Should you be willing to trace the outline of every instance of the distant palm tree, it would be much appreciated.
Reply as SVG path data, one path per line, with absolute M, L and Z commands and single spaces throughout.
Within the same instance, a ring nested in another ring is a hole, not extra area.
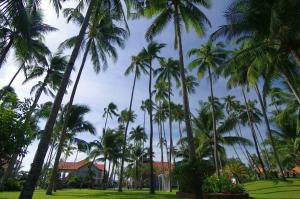
M 156 69 L 154 73 L 155 74 L 157 75 L 157 81 L 165 81 L 167 82 L 168 92 L 168 101 L 169 111 L 168 109 L 169 117 L 169 126 L 170 134 L 169 132 L 170 137 L 169 139 L 170 143 L 169 164 L 169 175 L 171 176 L 172 174 L 171 169 L 171 165 L 172 157 L 174 156 L 173 145 L 173 140 L 172 123 L 173 117 L 172 119 L 173 113 L 172 115 L 171 100 L 172 80 L 175 80 L 175 82 L 179 83 L 180 81 L 179 65 L 179 61 L 170 58 L 166 59 L 161 59 L 159 60 L 160 66 L 160 68 Z M 171 193 L 172 191 L 172 186 L 170 186 L 170 191 Z M 172 181 L 170 177 L 170 185 L 172 184 Z
M 218 164 L 217 141 L 217 131 L 216 126 L 215 111 L 215 107 L 214 103 L 215 100 L 213 90 L 213 70 L 216 70 L 225 60 L 225 52 L 223 48 L 224 47 L 222 43 L 214 44 L 212 40 L 209 40 L 206 44 L 202 44 L 200 48 L 196 48 L 192 49 L 188 52 L 189 57 L 193 56 L 197 57 L 189 64 L 189 68 L 192 70 L 196 68 L 197 68 L 198 79 L 202 79 L 205 74 L 206 71 L 208 71 L 210 86 L 211 95 L 212 115 L 213 122 L 214 142 L 214 149 L 215 167 L 217 175 L 220 176 L 220 173 Z
M 111 102 L 111 104 L 110 102 L 106 108 L 104 108 L 104 112 L 102 117 L 105 118 L 105 122 L 103 131 L 104 133 L 102 134 L 105 134 L 106 129 L 107 125 L 108 117 L 112 118 L 112 116 L 119 116 L 118 112 L 117 114 L 118 109 L 117 105 L 115 103 Z

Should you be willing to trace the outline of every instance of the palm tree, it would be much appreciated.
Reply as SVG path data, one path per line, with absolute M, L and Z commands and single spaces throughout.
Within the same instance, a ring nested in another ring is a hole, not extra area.
M 199 36 L 203 35 L 205 31 L 205 24 L 211 25 L 209 21 L 204 14 L 199 8 L 201 6 L 208 8 L 210 7 L 210 1 L 206 0 L 199 1 L 179 0 L 165 0 L 159 1 L 153 0 L 149 0 L 146 5 L 146 8 L 143 14 L 147 17 L 151 17 L 156 16 L 153 22 L 146 32 L 146 39 L 151 40 L 163 30 L 172 19 L 173 21 L 175 32 L 175 46 L 177 50 L 178 48 L 179 58 L 180 76 L 181 82 L 184 112 L 185 117 L 186 129 L 189 142 L 189 154 L 192 160 L 195 156 L 195 149 L 193 141 L 193 136 L 190 119 L 190 111 L 185 72 L 183 46 L 182 48 L 181 27 L 182 23 L 184 23 L 188 31 L 191 26 Z
M 100 13 L 96 12 L 96 13 L 92 15 L 91 19 L 92 23 L 90 23 L 89 28 L 89 36 L 82 63 L 80 68 L 70 97 L 69 106 L 72 106 L 76 91 L 87 56 L 87 55 L 91 47 L 91 56 L 94 66 L 95 71 L 98 72 L 100 71 L 100 60 L 103 61 L 104 67 L 107 65 L 106 54 L 112 56 L 115 60 L 117 56 L 116 50 L 113 45 L 115 43 L 122 47 L 124 44 L 124 40 L 127 36 L 126 31 L 114 25 L 112 21 L 113 19 L 113 14 L 110 19 L 109 13 L 104 12 Z M 69 120 L 70 108 L 68 108 L 66 116 L 65 122 L 62 133 L 59 148 L 64 142 L 64 138 Z M 58 170 L 54 167 L 58 164 L 60 157 L 61 150 L 58 150 L 58 156 L 57 161 L 54 165 L 53 171 Z M 47 194 L 51 195 L 51 187 L 47 190 Z M 108 116 L 114 110 L 110 109 L 109 110 Z M 55 175 L 57 173 L 51 172 Z M 100 56 L 96 53 L 99 52 Z M 109 43 L 106 41 L 110 41 Z M 73 40 L 74 38 L 70 39 Z M 106 121 L 107 123 L 107 116 Z
M 51 113 L 46 123 L 44 133 L 41 139 L 38 147 L 36 153 L 33 163 L 29 172 L 28 178 L 26 181 L 22 191 L 19 198 L 28 198 L 32 197 L 33 191 L 40 173 L 43 161 L 48 148 L 53 128 L 58 111 L 68 84 L 69 79 L 75 62 L 80 50 L 81 45 L 84 39 L 86 31 L 89 25 L 91 17 L 93 12 L 99 10 L 99 4 L 96 3 L 99 1 L 90 1 L 85 16 L 82 23 L 81 28 L 76 41 L 72 52 L 60 86 L 53 105 Z M 107 0 L 105 6 L 109 3 L 114 3 L 114 8 L 116 9 L 118 8 L 120 12 L 115 12 L 122 16 L 123 12 L 121 2 L 118 0 Z
M 50 143 L 52 132 L 59 109 L 68 84 L 71 73 L 76 59 L 79 53 L 80 47 L 84 38 L 92 12 L 96 5 L 96 1 L 91 1 L 89 4 L 84 20 L 79 33 L 77 42 L 72 52 L 66 69 L 58 91 L 55 99 L 53 104 L 51 112 L 45 126 L 44 132 L 41 138 L 32 164 L 25 183 L 21 192 L 19 198 L 22 199 L 32 198 L 33 192 L 35 187 L 42 168 L 42 165 Z
M 102 117 L 105 118 L 104 130 L 102 131 L 105 132 L 106 130 L 106 129 L 108 118 L 109 116 L 112 120 L 112 116 L 118 116 L 118 112 L 117 114 L 118 109 L 117 105 L 115 103 L 111 102 L 110 102 L 106 108 L 104 108 L 104 112 Z
M 209 78 L 210 84 L 211 99 L 212 111 L 213 124 L 214 140 L 214 152 L 215 166 L 216 172 L 218 176 L 220 175 L 219 166 L 218 168 L 217 139 L 217 131 L 216 127 L 215 110 L 215 104 L 214 106 L 215 100 L 213 90 L 213 70 L 216 70 L 220 64 L 221 65 L 224 61 L 225 57 L 225 52 L 223 48 L 223 44 L 220 43 L 216 44 L 213 43 L 211 39 L 205 44 L 201 45 L 200 49 L 195 48 L 190 50 L 188 53 L 189 56 L 196 56 L 196 59 L 192 61 L 189 65 L 190 69 L 192 70 L 198 67 L 197 71 L 198 75 L 198 79 L 202 79 L 205 74 L 206 71 L 208 71 Z
M 84 120 L 84 116 L 91 110 L 87 107 L 82 105 L 73 105 L 71 106 L 71 110 L 69 113 L 69 120 L 68 125 L 66 129 L 66 134 L 65 136 L 69 138 L 68 140 L 72 139 L 77 133 L 82 132 L 88 132 L 92 134 L 95 134 L 95 129 L 91 123 L 87 121 Z M 61 154 L 64 148 L 65 143 L 65 139 L 64 138 L 62 143 L 61 139 L 63 131 L 62 131 L 59 142 L 54 164 L 51 175 L 46 194 L 51 196 L 53 188 L 55 188 L 55 181 L 57 174 L 57 169 Z M 64 121 L 67 115 L 66 115 L 70 106 L 69 104 L 65 105 L 65 106 L 61 115 L 61 119 L 58 120 L 62 123 L 59 126 L 64 128 L 65 121 Z
M 33 67 L 29 67 L 32 69 L 29 72 L 28 76 L 24 82 L 22 83 L 26 83 L 29 81 L 39 77 L 45 75 L 44 79 L 33 86 L 30 92 L 31 94 L 36 91 L 34 100 L 26 117 L 30 117 L 32 113 L 35 109 L 42 94 L 44 92 L 46 95 L 49 94 L 52 96 L 55 96 L 53 91 L 57 90 L 62 78 L 64 70 L 67 64 L 66 58 L 68 57 L 64 56 L 63 56 L 59 53 L 57 53 L 53 55 L 50 55 L 48 59 L 45 63 L 41 66 L 38 65 Z
M 134 141 L 134 143 L 139 144 L 142 146 L 143 146 L 143 143 L 146 142 L 147 138 L 147 134 L 145 132 L 144 128 L 139 125 L 135 128 L 132 128 L 131 132 L 130 130 L 130 135 L 129 140 Z
M 43 36 L 49 32 L 57 31 L 57 29 L 47 24 L 43 23 L 43 16 L 41 10 L 39 9 L 34 12 L 30 12 L 30 9 L 27 7 L 23 17 L 26 22 L 25 24 L 20 24 L 16 22 L 16 20 L 5 15 L 5 12 L 1 12 L 0 19 L 0 25 L 1 29 L 0 34 L 1 34 L 0 43 L 3 48 L 0 54 L 0 69 L 8 55 L 9 51 L 14 48 L 15 51 L 15 55 L 20 59 L 24 58 L 30 60 L 34 52 L 44 47 L 41 41 L 43 40 Z M 23 32 L 22 27 L 26 28 L 28 32 L 27 31 L 26 35 L 21 33 L 25 33 Z
M 246 119 L 250 128 L 251 133 L 254 141 L 256 153 L 262 168 L 265 175 L 266 177 L 266 172 L 263 160 L 262 160 L 259 149 L 257 137 L 255 131 L 253 119 L 254 119 L 252 113 L 251 115 L 251 110 L 249 107 L 249 102 L 245 94 L 245 86 L 248 86 L 247 75 L 247 69 L 246 71 L 244 65 L 230 64 L 228 64 L 222 68 L 222 72 L 224 77 L 226 78 L 230 77 L 227 83 L 227 87 L 230 89 L 239 86 L 241 87 L 244 104 L 246 113 Z
M 166 60 L 165 59 L 161 59 L 159 60 L 160 66 L 160 68 L 156 69 L 155 72 L 157 75 L 157 81 L 166 81 L 168 85 L 168 104 L 169 108 L 168 113 L 169 111 L 169 117 L 170 141 L 170 146 L 169 161 L 170 159 L 169 166 L 169 174 L 171 177 L 171 164 L 172 156 L 174 156 L 173 148 L 172 121 L 172 115 L 173 117 L 171 106 L 171 94 L 172 86 L 171 82 L 173 79 L 177 82 L 180 82 L 179 63 L 177 60 L 172 60 L 174 59 L 170 58 Z M 172 192 L 172 186 L 170 186 L 170 192 Z M 171 179 L 170 177 L 170 184 L 172 184 Z

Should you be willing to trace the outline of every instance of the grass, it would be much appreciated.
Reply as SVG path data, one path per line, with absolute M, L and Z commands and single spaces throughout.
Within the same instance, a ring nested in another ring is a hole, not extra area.
M 45 191 L 43 190 L 39 190 L 35 191 L 33 198 L 34 199 L 83 199 L 87 198 L 100 199 L 143 199 L 147 198 L 152 199 L 174 199 L 178 198 L 175 195 L 175 190 L 171 193 L 165 192 L 158 192 L 157 191 L 155 195 L 149 195 L 149 192 L 144 190 L 140 191 L 124 190 L 124 191 L 120 193 L 114 190 L 95 190 L 81 189 L 83 190 L 75 189 L 66 189 L 62 190 L 59 190 L 51 196 L 49 196 L 45 195 Z M 19 192 L 0 192 L 0 199 L 17 199 L 19 195 Z
M 154 195 L 149 195 L 148 191 L 143 190 L 141 191 L 126 190 L 120 193 L 114 190 L 95 190 L 81 189 L 83 190 L 75 189 L 66 189 L 62 190 L 58 190 L 53 196 L 46 196 L 44 190 L 36 190 L 33 199 L 83 199 L 87 198 L 100 199 L 148 199 L 176 199 L 175 192 L 177 191 L 173 191 L 173 193 L 163 192 L 158 192 Z M 257 199 L 300 199 L 300 179 L 290 179 L 286 182 L 264 181 L 257 181 L 244 184 L 246 189 L 249 192 L 251 197 Z M 19 192 L 0 192 L 0 199 L 14 199 L 18 198 Z
M 250 196 L 256 199 L 268 199 L 272 198 L 277 199 L 300 199 L 300 179 L 290 179 L 286 182 L 282 182 L 282 181 L 278 182 L 272 181 L 258 181 L 247 183 L 245 185 L 246 190 L 250 193 Z

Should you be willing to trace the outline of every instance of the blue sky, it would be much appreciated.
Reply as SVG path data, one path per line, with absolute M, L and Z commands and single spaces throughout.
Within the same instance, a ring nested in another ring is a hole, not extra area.
M 140 19 L 142 20 L 129 21 L 129 25 L 131 33 L 130 37 L 126 43 L 125 49 L 119 49 L 118 52 L 119 57 L 116 63 L 109 61 L 109 66 L 107 70 L 96 75 L 93 70 L 90 60 L 87 61 L 78 89 L 75 99 L 75 103 L 84 104 L 89 106 L 91 111 L 86 117 L 96 128 L 99 137 L 104 125 L 104 119 L 102 118 L 103 110 L 111 101 L 118 105 L 119 110 L 127 108 L 129 104 L 131 87 L 132 87 L 133 76 L 123 76 L 125 69 L 130 64 L 131 56 L 137 54 L 147 43 L 144 38 L 144 33 L 152 20 Z M 58 31 L 49 34 L 45 36 L 46 45 L 50 48 L 52 52 L 55 52 L 59 44 L 67 38 L 77 34 L 80 28 L 72 24 L 66 24 L 66 20 L 60 14 L 60 18 L 57 17 L 51 5 L 49 5 L 49 1 L 42 1 L 42 7 L 44 11 L 45 19 L 45 23 L 49 24 L 59 29 Z M 212 9 L 204 10 L 211 22 L 213 28 L 208 28 L 206 36 L 199 38 L 192 32 L 183 34 L 183 45 L 185 53 L 190 49 L 201 45 L 214 30 L 225 22 L 223 14 L 230 0 L 212 0 Z M 133 109 L 138 115 L 137 119 L 133 126 L 142 124 L 143 120 L 143 116 L 140 110 L 141 101 L 147 98 L 148 93 L 147 91 L 148 81 L 147 77 L 143 77 L 137 83 L 133 105 Z M 168 45 L 163 49 L 161 55 L 165 57 L 173 57 L 177 59 L 178 55 L 173 46 L 174 38 L 174 28 L 170 25 L 155 40 Z M 14 52 L 11 52 L 6 64 L 0 71 L 0 87 L 6 85 L 17 69 L 18 64 L 13 57 Z M 206 100 L 209 95 L 209 88 L 207 80 L 205 79 L 201 81 L 196 93 L 190 96 L 191 110 L 194 112 L 198 107 L 199 100 Z M 20 99 L 26 98 L 30 97 L 30 90 L 34 82 L 23 85 L 24 76 L 20 75 L 12 85 L 15 89 Z M 214 85 L 215 95 L 218 97 L 223 97 L 229 94 L 240 96 L 239 90 L 227 91 L 226 86 L 226 81 L 220 78 Z M 32 161 L 37 145 L 37 140 L 29 148 L 29 153 L 25 158 L 23 170 L 28 170 Z M 96 137 L 83 133 L 79 137 L 88 141 L 96 139 Z M 177 103 L 181 103 L 181 98 L 178 94 L 179 90 L 175 90 L 175 95 L 172 99 Z M 108 121 L 108 126 L 112 128 L 117 126 L 116 118 Z M 177 124 L 174 124 L 174 135 L 176 141 L 178 137 Z M 45 102 L 53 99 L 44 95 L 40 102 Z M 81 55 L 77 60 L 75 66 L 77 69 L 81 60 Z M 72 6 L 72 3 L 64 3 L 64 8 Z M 69 95 L 65 95 L 64 99 L 64 103 L 69 99 Z M 157 132 L 155 131 L 155 145 L 157 144 Z M 78 159 L 84 158 L 86 154 L 80 154 Z M 185 65 L 189 63 L 188 58 L 185 58 Z M 68 160 L 73 161 L 75 156 L 71 156 Z M 228 155 L 233 153 L 228 148 Z M 72 73 L 72 80 L 75 76 L 75 72 Z M 148 128 L 148 120 L 146 123 L 146 131 Z M 45 122 L 41 122 L 42 129 Z M 158 146 L 154 150 L 158 152 Z M 159 159 L 159 153 L 155 156 Z M 69 87 L 69 94 L 72 87 Z

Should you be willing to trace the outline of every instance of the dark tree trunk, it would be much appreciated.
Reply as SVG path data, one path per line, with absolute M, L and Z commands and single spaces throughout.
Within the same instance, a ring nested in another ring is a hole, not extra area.
M 107 163 L 106 159 L 107 161 L 107 157 L 108 156 L 104 155 L 104 166 L 103 177 L 102 181 L 103 189 L 107 188 L 106 187 L 105 183 L 105 179 L 107 174 L 106 173 L 106 161 Z
M 179 54 L 180 71 L 180 75 L 182 91 L 183 102 L 184 114 L 186 129 L 188 139 L 189 147 L 189 153 L 190 159 L 196 159 L 195 153 L 194 138 L 191 125 L 190 116 L 190 109 L 188 95 L 186 84 L 185 70 L 184 63 L 183 52 L 181 34 L 180 26 L 179 17 L 178 5 L 175 5 L 175 30 L 177 41 L 178 46 L 177 46 Z
M 255 131 L 252 120 L 248 106 L 248 104 L 245 94 L 243 86 L 242 88 L 242 92 L 246 107 L 247 117 L 248 115 L 248 124 L 249 124 L 252 135 L 255 145 L 255 149 L 260 163 L 264 174 L 267 179 L 267 175 L 266 171 L 265 166 L 261 157 L 258 145 L 258 142 L 256 136 Z
M 23 68 L 25 67 L 25 66 L 24 62 L 19 68 L 12 78 L 8 85 L 1 91 L 3 92 L 0 92 L 0 100 L 2 100 L 5 95 L 8 91 L 8 90 L 11 86 L 15 79 Z
M 281 174 L 281 176 L 285 181 L 285 178 L 281 163 L 281 162 L 278 155 L 276 147 L 271 130 L 268 117 L 267 114 L 266 109 L 261 96 L 259 89 L 257 84 L 255 84 L 255 89 L 257 93 L 258 97 L 261 107 L 263 114 L 264 119 L 266 124 L 268 135 L 270 140 L 274 155 L 276 162 Z
M 168 78 L 168 92 L 169 112 L 169 130 L 170 136 L 169 134 L 170 144 L 170 149 L 168 166 L 169 174 L 169 185 L 170 183 L 169 191 L 172 192 L 172 158 L 174 155 L 173 146 L 172 129 L 172 118 L 171 101 L 171 81 L 169 76 Z
M 300 65 L 300 56 L 298 52 L 294 49 L 292 49 L 290 50 L 292 55 L 294 59 L 298 65 L 299 67 Z
M 150 130 L 150 148 L 149 146 L 150 154 L 150 194 L 155 194 L 155 184 L 154 186 L 155 179 L 154 175 L 153 158 L 153 123 L 152 106 L 152 69 L 153 71 L 151 62 L 149 68 L 149 87 L 148 92 L 149 90 L 149 99 L 150 103 L 149 108 L 149 112 Z
M 73 67 L 80 50 L 80 47 L 84 38 L 85 33 L 89 22 L 92 11 L 97 1 L 90 1 L 89 7 L 87 11 L 86 15 L 78 36 L 78 40 L 73 50 L 68 64 L 66 69 L 59 89 L 52 107 L 52 110 L 49 117 L 45 127 L 44 132 L 39 143 L 33 162 L 26 181 L 20 194 L 19 199 L 31 199 L 33 195 L 34 190 L 41 171 L 45 156 L 46 155 L 51 138 L 54 124 L 64 96 L 70 77 Z
M 86 60 L 89 50 L 91 44 L 91 40 L 89 40 L 86 47 L 82 61 L 81 65 L 76 78 L 72 91 L 68 105 L 66 114 L 65 116 L 65 120 L 63 126 L 62 133 L 61 133 L 59 142 L 56 156 L 53 168 L 52 173 L 49 184 L 47 190 L 46 194 L 48 195 L 52 195 L 52 191 L 54 186 L 57 174 L 59 161 L 62 153 L 65 140 L 67 134 L 67 130 L 69 122 L 73 103 L 77 89 L 81 76 Z
M 12 45 L 14 40 L 12 39 L 14 38 L 10 38 L 9 42 L 4 48 L 1 53 L 0 60 L 0 68 L 1 68 L 3 64 L 5 59 L 6 59 L 8 53 Z
M 214 149 L 214 162 L 216 171 L 218 178 L 220 175 L 220 171 L 218 162 L 218 158 L 217 143 L 218 145 L 217 138 L 216 121 L 215 115 L 215 111 L 214 98 L 213 87 L 212 76 L 210 66 L 208 66 L 209 77 L 210 83 L 211 101 L 212 112 L 213 130 Z
M 91 170 L 96 158 L 96 156 L 94 156 L 92 162 L 89 163 L 88 168 L 87 176 L 82 178 L 81 185 L 80 183 L 80 188 L 81 190 L 85 182 L 85 178 L 88 177 L 89 173 L 90 175 Z M 105 171 L 105 168 L 104 169 Z
M 124 135 L 124 137 L 122 149 L 122 155 L 121 166 L 120 177 L 118 191 L 121 192 L 122 192 L 123 175 L 124 169 L 125 154 L 126 150 L 127 134 L 128 129 L 130 121 L 128 121 L 130 120 L 126 121 L 126 125 Z M 133 100 L 135 87 L 137 77 L 137 73 L 135 73 L 132 89 L 129 108 L 129 113 L 131 113 Z

